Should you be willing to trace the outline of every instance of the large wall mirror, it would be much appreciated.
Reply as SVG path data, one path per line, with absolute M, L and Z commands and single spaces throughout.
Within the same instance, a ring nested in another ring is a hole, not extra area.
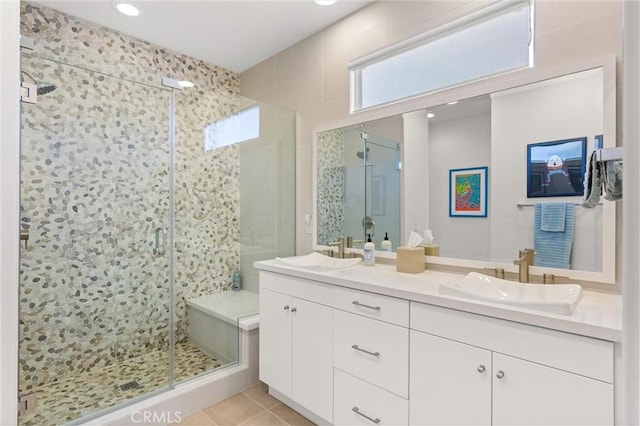
M 543 272 L 585 281 L 615 283 L 615 202 L 603 200 L 593 208 L 581 207 L 582 196 L 569 194 L 582 191 L 582 156 L 588 168 L 590 154 L 595 148 L 616 146 L 615 101 L 615 65 L 603 60 L 602 65 L 557 74 L 482 95 L 388 117 L 317 132 L 315 142 L 315 184 L 316 228 L 313 247 L 323 249 L 339 238 L 353 237 L 355 250 L 362 247 L 357 243 L 371 233 L 378 250 L 385 235 L 391 240 L 393 249 L 406 243 L 409 232 L 431 230 L 440 255 L 427 257 L 428 263 L 473 267 L 501 267 L 510 272 L 517 270 L 513 263 L 520 249 L 533 247 L 535 204 L 564 202 L 573 206 L 573 244 L 569 265 L 534 266 L 532 273 L 541 276 Z M 466 176 L 466 170 L 486 177 L 486 199 L 478 200 L 485 214 L 469 214 L 450 207 L 458 176 Z M 573 153 L 565 152 L 568 147 L 573 147 Z

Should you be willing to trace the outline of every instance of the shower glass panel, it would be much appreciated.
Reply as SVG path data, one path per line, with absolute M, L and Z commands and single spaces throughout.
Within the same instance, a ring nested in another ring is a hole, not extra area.
M 232 97 L 222 106 L 217 95 L 200 90 L 186 90 L 176 93 L 175 213 L 174 224 L 175 246 L 175 317 L 176 355 L 174 372 L 176 383 L 213 371 L 238 364 L 242 355 L 240 344 L 241 329 L 237 324 L 241 319 L 258 313 L 258 274 L 253 265 L 254 261 L 295 255 L 295 147 L 296 125 L 295 113 L 239 96 Z M 241 278 L 241 291 L 232 291 L 233 277 L 238 272 Z M 245 328 L 249 337 L 257 332 Z
M 344 235 L 355 239 L 358 243 L 353 242 L 355 247 L 361 247 L 368 234 L 379 249 L 386 232 L 394 248 L 398 247 L 400 228 L 400 154 L 399 142 L 374 134 L 358 127 L 345 129 L 343 133 L 344 146 L 343 150 L 344 180 L 342 185 L 333 185 L 344 188 Z
M 294 112 L 260 102 L 256 105 L 260 108 L 260 137 L 240 145 L 240 269 L 243 289 L 255 293 L 259 292 L 258 271 L 252 266 L 255 261 L 295 255 L 295 165 L 296 117 Z
M 365 170 L 367 166 L 367 156 L 365 152 L 364 140 L 362 138 L 362 128 L 352 128 L 344 131 L 344 146 L 341 161 L 344 167 L 343 182 L 344 192 L 343 196 L 344 202 L 344 227 L 343 232 L 332 236 L 331 241 L 335 241 L 341 236 L 353 238 L 361 242 L 353 246 L 361 248 L 365 240 L 365 233 L 373 233 L 372 238 L 377 238 L 376 231 L 370 219 L 366 217 L 365 192 Z
M 26 239 L 22 241 L 20 265 L 20 350 L 19 393 L 35 396 L 35 409 L 20 416 L 20 425 L 42 425 L 66 423 L 171 386 L 170 265 L 172 246 L 165 238 L 169 236 L 171 198 L 169 121 L 171 92 L 160 87 L 139 83 L 24 52 L 21 61 L 23 82 L 49 86 L 38 96 L 37 104 L 22 103 L 21 134 L 21 230 Z
M 366 215 L 374 225 L 375 235 L 374 241 L 378 249 L 386 233 L 394 249 L 398 247 L 400 238 L 400 150 L 398 142 L 387 138 L 368 133 L 364 143 L 364 151 L 366 155 L 364 159 L 365 173 Z

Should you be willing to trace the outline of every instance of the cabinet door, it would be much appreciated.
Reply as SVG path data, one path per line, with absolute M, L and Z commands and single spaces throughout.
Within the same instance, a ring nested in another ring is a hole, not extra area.
M 259 295 L 260 303 L 259 359 L 259 379 L 287 396 L 291 397 L 291 342 L 292 337 L 291 318 L 291 297 L 262 288 Z
M 332 322 L 333 316 L 332 309 L 326 306 L 299 299 L 293 298 L 291 315 L 293 331 L 292 356 L 292 379 L 293 383 L 292 398 L 298 403 L 325 420 L 332 422 L 333 414 L 333 349 Z
M 613 385 L 571 373 L 500 354 L 493 353 L 493 424 L 501 425 L 613 425 Z
M 491 352 L 486 350 L 412 330 L 410 334 L 410 414 L 409 423 L 413 425 L 491 425 Z

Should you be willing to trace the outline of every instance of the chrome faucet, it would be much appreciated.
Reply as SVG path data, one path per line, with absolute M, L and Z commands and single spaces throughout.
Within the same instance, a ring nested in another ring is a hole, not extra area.
M 525 249 L 519 251 L 519 259 L 513 261 L 514 265 L 519 265 L 519 282 L 524 283 L 529 283 L 529 267 L 533 264 L 535 255 L 535 251 L 532 249 Z
M 327 245 L 330 246 L 334 246 L 338 247 L 338 256 L 336 257 L 343 258 L 344 258 L 344 241 L 342 237 L 339 237 L 337 241 L 328 243 Z

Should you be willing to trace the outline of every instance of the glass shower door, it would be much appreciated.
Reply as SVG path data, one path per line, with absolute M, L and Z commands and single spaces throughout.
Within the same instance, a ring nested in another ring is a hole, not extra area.
M 21 205 L 20 312 L 20 352 L 19 391 L 25 401 L 35 397 L 35 408 L 19 416 L 21 425 L 59 424 L 77 419 L 170 386 L 171 301 L 170 274 L 171 242 L 167 240 L 170 223 L 170 151 L 169 128 L 171 91 L 48 59 L 29 53 L 22 53 L 22 81 L 38 88 L 37 104 L 22 103 L 21 133 Z
M 364 149 L 367 154 L 365 172 L 366 215 L 375 225 L 375 237 L 374 242 L 379 250 L 381 243 L 386 234 L 391 242 L 394 252 L 401 240 L 400 231 L 400 150 L 398 142 L 384 137 L 369 133 L 364 141 Z

